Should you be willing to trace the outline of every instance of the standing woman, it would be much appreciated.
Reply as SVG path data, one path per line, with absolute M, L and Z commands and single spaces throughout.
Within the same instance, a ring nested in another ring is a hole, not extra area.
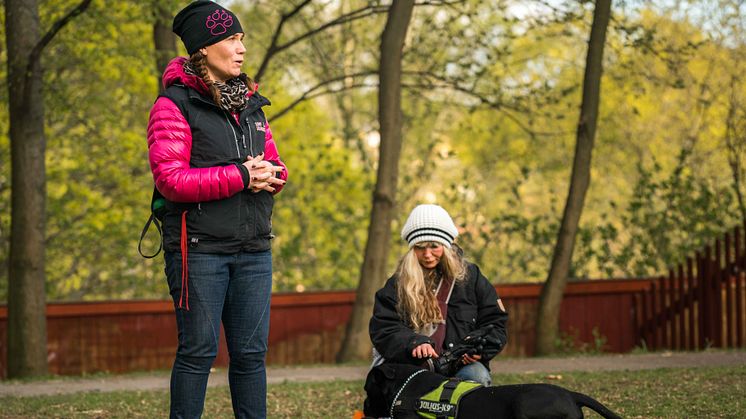
M 456 377 L 475 381 L 487 386 L 491 385 L 489 362 L 505 345 L 507 338 L 507 314 L 494 288 L 481 273 L 479 267 L 464 260 L 461 250 L 453 243 L 459 232 L 446 210 L 436 205 L 419 205 L 410 214 L 400 235 L 409 245 L 409 250 L 400 260 L 397 271 L 376 294 L 373 315 L 370 322 L 369 331 L 374 348 L 374 365 L 386 361 L 421 365 L 425 359 L 438 357 L 447 349 L 457 344 L 470 333 L 482 329 L 494 344 L 480 354 L 464 355 L 460 360 L 460 369 L 455 373 Z
M 230 360 L 229 381 L 234 413 L 237 418 L 266 418 L 266 383 L 265 356 L 267 348 L 271 288 L 272 284 L 271 223 L 274 195 L 281 190 L 287 178 L 287 170 L 281 159 L 262 108 L 271 103 L 258 93 L 256 84 L 241 71 L 245 53 L 241 24 L 232 12 L 211 1 L 194 1 L 174 17 L 173 30 L 183 41 L 190 58 L 178 57 L 170 62 L 161 79 L 166 90 L 152 106 L 148 127 L 149 160 L 157 190 L 166 198 L 163 225 L 166 275 L 175 310 L 178 333 L 178 347 L 172 371 L 170 417 L 175 418 L 199 418 L 202 413 L 209 371 L 217 354 L 221 320 L 224 327 Z

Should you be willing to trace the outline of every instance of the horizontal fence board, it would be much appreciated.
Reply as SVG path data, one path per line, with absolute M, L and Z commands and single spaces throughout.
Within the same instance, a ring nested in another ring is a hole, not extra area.
M 119 301 L 51 303 L 47 306 L 49 370 L 55 374 L 74 375 L 101 371 L 120 372 L 171 368 L 177 342 L 173 301 Z M 272 294 L 269 345 L 267 360 L 268 364 L 283 365 L 319 363 L 332 363 L 339 349 L 355 298 L 355 291 L 332 291 L 328 292 L 287 293 Z M 562 331 L 576 347 L 594 348 L 594 328 L 598 337 L 606 340 L 603 350 L 613 352 L 626 352 L 634 347 L 636 328 L 633 315 L 635 293 L 650 289 L 650 280 L 643 279 L 611 280 L 571 282 L 567 285 L 559 319 Z M 496 288 L 510 316 L 508 324 L 508 344 L 501 356 L 530 356 L 534 352 L 536 311 L 542 284 L 498 284 Z M 6 357 L 7 307 L 0 306 L 0 373 L 4 378 L 7 370 Z M 214 365 L 224 367 L 228 362 L 224 334 L 221 329 L 220 349 Z
M 709 345 L 727 347 L 744 347 L 746 340 L 746 265 L 745 226 L 738 226 L 670 270 L 667 277 L 644 279 L 625 279 L 569 282 L 566 287 L 558 321 L 565 346 L 613 352 L 627 352 L 639 344 L 654 349 L 702 349 Z M 48 358 L 51 372 L 57 374 L 77 374 L 104 371 L 117 372 L 171 368 L 177 340 L 172 301 L 120 301 L 53 303 L 47 304 Z M 339 348 L 355 299 L 354 291 L 317 292 L 273 294 L 271 306 L 268 364 L 332 363 Z M 498 284 L 496 288 L 509 314 L 508 343 L 501 356 L 531 356 L 535 342 L 536 311 L 542 284 Z M 0 305 L 0 376 L 4 377 L 7 370 L 7 307 Z M 226 366 L 228 361 L 223 330 L 216 366 Z

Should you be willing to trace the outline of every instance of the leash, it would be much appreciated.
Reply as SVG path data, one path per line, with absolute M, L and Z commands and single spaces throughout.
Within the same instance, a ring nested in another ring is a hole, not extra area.
M 415 372 L 407 378 L 402 386 L 397 393 L 392 402 L 390 409 L 390 417 L 394 418 L 394 408 L 399 397 L 404 389 L 408 384 L 412 378 L 421 373 L 426 371 L 428 371 L 423 369 Z

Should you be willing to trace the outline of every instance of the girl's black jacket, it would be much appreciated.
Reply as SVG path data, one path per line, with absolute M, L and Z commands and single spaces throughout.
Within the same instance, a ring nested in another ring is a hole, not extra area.
M 478 266 L 467 262 L 467 271 L 466 278 L 454 286 L 448 305 L 444 345 L 445 349 L 457 344 L 470 332 L 491 324 L 496 326 L 492 332 L 504 346 L 507 341 L 507 326 L 508 314 L 498 302 L 499 298 L 494 288 L 482 274 Z M 396 288 L 397 276 L 393 275 L 375 295 L 374 311 L 369 326 L 369 332 L 373 345 L 387 362 L 420 364 L 423 360 L 411 357 L 412 350 L 421 344 L 426 343 L 435 344 L 429 337 L 416 333 L 397 312 L 396 307 L 398 298 Z M 489 368 L 489 358 L 483 357 L 481 362 Z

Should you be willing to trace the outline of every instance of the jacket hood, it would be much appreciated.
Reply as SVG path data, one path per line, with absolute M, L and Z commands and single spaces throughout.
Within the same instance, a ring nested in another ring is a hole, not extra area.
M 172 85 L 181 83 L 196 90 L 202 94 L 209 94 L 209 89 L 201 78 L 193 75 L 186 74 L 183 68 L 184 63 L 187 61 L 187 57 L 176 57 L 170 61 L 165 70 L 162 77 L 162 83 L 165 89 Z
M 170 61 L 165 70 L 162 77 L 162 83 L 165 89 L 174 84 L 183 84 L 194 89 L 201 94 L 209 96 L 209 89 L 202 79 L 197 76 L 185 73 L 183 67 L 188 58 L 185 57 L 176 57 Z M 249 79 L 250 83 L 248 95 L 249 96 L 256 92 L 259 85 Z

